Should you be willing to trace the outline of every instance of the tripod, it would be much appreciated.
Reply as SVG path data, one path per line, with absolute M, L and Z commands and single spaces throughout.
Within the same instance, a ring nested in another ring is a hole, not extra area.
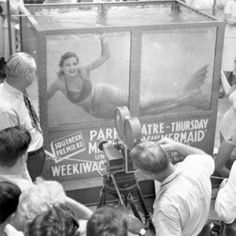
M 101 207 L 107 204 L 106 203 L 107 194 L 114 196 L 118 199 L 120 203 L 123 207 L 127 207 L 128 205 L 129 204 L 134 215 L 136 217 L 142 222 L 143 222 L 142 216 L 140 214 L 135 204 L 134 195 L 134 194 L 137 195 L 141 207 L 144 215 L 144 229 L 146 230 L 148 229 L 155 233 L 155 229 L 151 219 L 151 217 L 148 211 L 143 198 L 142 193 L 135 177 L 134 173 L 127 173 L 123 170 L 116 170 L 118 171 L 113 171 L 113 173 L 108 174 L 104 176 L 103 181 L 104 184 L 100 192 L 100 197 L 98 205 L 98 207 Z

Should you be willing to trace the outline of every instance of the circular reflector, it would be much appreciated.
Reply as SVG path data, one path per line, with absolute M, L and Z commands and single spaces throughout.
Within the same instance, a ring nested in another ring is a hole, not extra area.
M 125 119 L 124 130 L 124 134 L 126 142 L 126 144 L 129 150 L 131 150 L 136 144 L 140 142 L 142 137 L 141 130 L 141 125 L 139 119 L 136 117 L 133 117 Z
M 122 139 L 124 138 L 124 123 L 126 118 L 130 117 L 130 113 L 127 107 L 125 106 L 121 107 L 117 107 L 115 110 L 115 124 L 118 135 L 119 138 Z

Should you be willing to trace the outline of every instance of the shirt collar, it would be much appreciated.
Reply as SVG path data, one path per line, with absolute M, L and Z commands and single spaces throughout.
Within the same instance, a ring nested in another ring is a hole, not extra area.
M 23 92 L 22 92 L 19 90 L 15 88 L 9 84 L 5 81 L 4 82 L 4 87 L 7 91 L 15 96 L 22 98 L 23 98 Z
M 175 171 L 162 181 L 161 185 L 162 187 L 168 184 L 174 180 L 180 173 L 180 171 L 177 167 L 175 170 Z

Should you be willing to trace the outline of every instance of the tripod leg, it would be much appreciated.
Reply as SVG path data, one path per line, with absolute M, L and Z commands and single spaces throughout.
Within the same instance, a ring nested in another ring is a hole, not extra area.
M 154 232 L 155 232 L 155 228 L 154 226 L 150 215 L 145 204 L 144 199 L 142 195 L 142 193 L 138 184 L 137 185 L 137 192 L 141 205 L 142 208 L 144 213 L 145 219 L 146 222 L 144 223 L 148 223 L 148 228 Z
M 130 205 L 133 212 L 136 217 L 142 222 L 142 218 L 139 213 L 135 204 L 133 197 L 131 193 L 129 193 L 127 197 L 127 200 Z
M 106 191 L 104 187 L 100 190 L 99 202 L 97 207 L 99 208 L 105 205 L 106 201 Z
M 115 189 L 118 196 L 120 202 L 123 207 L 125 207 L 125 204 L 123 200 L 119 189 L 114 176 L 113 174 L 109 175 L 111 176 Z

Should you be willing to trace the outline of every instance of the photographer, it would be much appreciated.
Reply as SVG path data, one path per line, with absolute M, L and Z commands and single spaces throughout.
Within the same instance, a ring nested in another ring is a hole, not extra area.
M 210 209 L 211 193 L 211 186 L 210 177 L 214 170 L 214 162 L 213 158 L 200 149 L 188 146 L 174 141 L 170 139 L 164 138 L 157 143 L 151 142 L 144 142 L 137 145 L 131 150 L 130 156 L 135 166 L 142 171 L 161 183 L 161 187 L 154 206 L 154 211 L 153 218 L 156 231 L 156 236 L 161 236 L 165 235 L 172 236 L 195 236 L 199 234 L 207 221 Z M 182 162 L 175 165 L 171 163 L 167 151 L 177 151 L 182 154 L 185 158 Z

